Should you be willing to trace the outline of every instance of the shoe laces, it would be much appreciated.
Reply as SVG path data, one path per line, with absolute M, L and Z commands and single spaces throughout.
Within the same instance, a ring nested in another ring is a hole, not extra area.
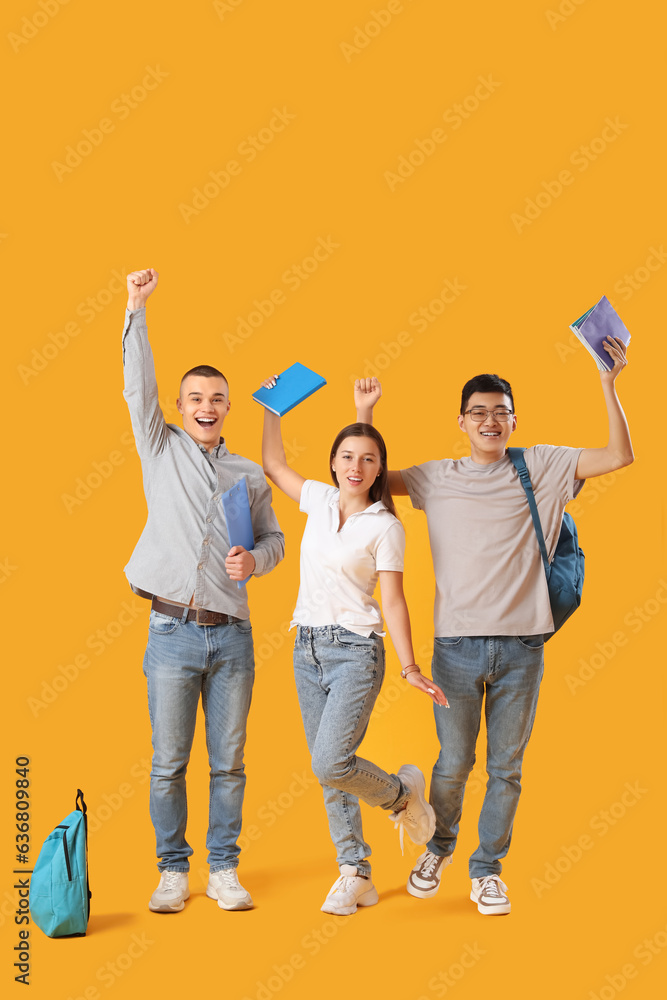
M 438 863 L 441 859 L 439 856 L 427 850 L 427 854 L 425 859 L 421 866 L 420 874 L 425 877 L 431 876 Z
M 355 884 L 355 880 L 361 876 L 349 875 L 340 875 L 331 890 L 332 894 L 339 892 L 344 893 L 348 891 L 353 891 Z
M 216 875 L 220 876 L 229 888 L 239 888 L 239 883 L 235 868 L 234 867 L 223 869 L 216 873 Z
M 178 890 L 180 887 L 180 878 L 184 873 L 176 871 L 164 871 L 162 874 L 162 890 L 167 891 Z
M 504 891 L 507 888 L 498 875 L 493 874 L 481 878 L 479 882 L 479 893 L 484 896 L 496 898 L 504 898 Z
M 394 822 L 394 829 L 399 829 L 399 841 L 402 855 L 404 855 L 404 822 L 407 817 L 408 811 L 407 805 L 406 807 L 397 812 L 391 812 L 389 819 Z

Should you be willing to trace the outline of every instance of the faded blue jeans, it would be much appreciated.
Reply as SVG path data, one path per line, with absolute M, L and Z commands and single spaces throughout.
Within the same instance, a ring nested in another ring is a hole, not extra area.
M 198 704 L 201 695 L 210 768 L 209 798 L 208 857 L 211 872 L 237 866 L 240 852 L 237 843 L 241 828 L 245 778 L 243 757 L 254 676 L 252 629 L 249 620 L 229 625 L 201 626 L 184 620 L 188 609 L 184 609 L 182 617 L 170 617 L 151 610 L 148 642 L 144 659 L 144 672 L 147 678 L 149 711 L 152 729 L 153 755 L 150 785 L 150 812 L 156 835 L 158 868 L 184 872 L 189 870 L 189 858 L 193 852 L 185 838 L 187 818 L 186 775 L 194 734 Z
M 359 800 L 389 810 L 401 808 L 409 795 L 397 775 L 385 772 L 369 761 L 355 755 L 366 732 L 369 720 L 383 681 L 385 658 L 382 638 L 374 635 L 368 638 L 355 634 L 338 625 L 318 627 L 298 626 L 294 649 L 295 678 L 308 747 L 311 754 L 313 772 L 322 785 L 331 838 L 336 848 L 338 865 L 355 865 L 360 875 L 370 875 L 370 846 L 364 841 Z
M 456 844 L 466 782 L 475 761 L 475 747 L 484 706 L 487 731 L 487 787 L 479 819 L 479 845 L 469 860 L 470 878 L 478 878 L 502 871 L 500 861 L 508 852 L 521 789 L 522 759 L 533 727 L 543 669 L 543 635 L 516 637 L 512 636 L 435 638 L 432 666 L 433 679 L 445 691 L 451 707 L 446 710 L 435 706 L 436 727 L 441 746 L 440 755 L 433 769 L 430 798 L 436 814 L 436 831 L 427 849 L 440 856 L 451 856 Z

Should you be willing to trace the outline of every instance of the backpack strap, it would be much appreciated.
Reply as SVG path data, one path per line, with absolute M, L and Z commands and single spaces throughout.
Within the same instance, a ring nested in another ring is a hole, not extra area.
M 86 852 L 86 880 L 88 900 L 88 920 L 90 915 L 90 899 L 92 898 L 92 894 L 89 883 L 88 856 L 88 836 L 87 813 L 87 809 L 84 798 L 83 793 L 81 789 L 77 789 L 77 794 L 75 804 L 77 810 L 82 812 L 83 814 L 85 832 Z M 80 799 L 81 805 L 78 804 Z
M 536 535 L 546 574 L 548 580 L 550 575 L 550 566 L 545 541 L 532 485 L 523 454 L 526 449 L 519 447 L 506 449 L 509 457 L 517 472 L 526 495 L 531 514 Z

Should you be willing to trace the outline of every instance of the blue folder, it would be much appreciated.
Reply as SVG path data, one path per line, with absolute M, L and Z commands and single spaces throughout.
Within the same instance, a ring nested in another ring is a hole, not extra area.
M 296 363 L 279 375 L 276 385 L 270 389 L 262 387 L 252 394 L 252 398 L 271 411 L 281 417 L 320 388 L 326 385 L 326 380 L 321 376 L 300 363 Z
M 239 545 L 250 551 L 254 548 L 254 537 L 246 479 L 245 476 L 221 496 L 222 504 L 227 526 L 230 548 Z M 236 583 L 238 588 L 244 586 L 250 577 Z

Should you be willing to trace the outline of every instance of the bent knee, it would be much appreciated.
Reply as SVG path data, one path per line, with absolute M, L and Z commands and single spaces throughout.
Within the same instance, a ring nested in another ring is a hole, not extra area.
M 313 772 L 320 783 L 331 787 L 338 788 L 345 784 L 346 780 L 350 774 L 353 758 L 342 759 L 327 757 L 323 755 L 314 755 L 312 759 L 312 766 Z

